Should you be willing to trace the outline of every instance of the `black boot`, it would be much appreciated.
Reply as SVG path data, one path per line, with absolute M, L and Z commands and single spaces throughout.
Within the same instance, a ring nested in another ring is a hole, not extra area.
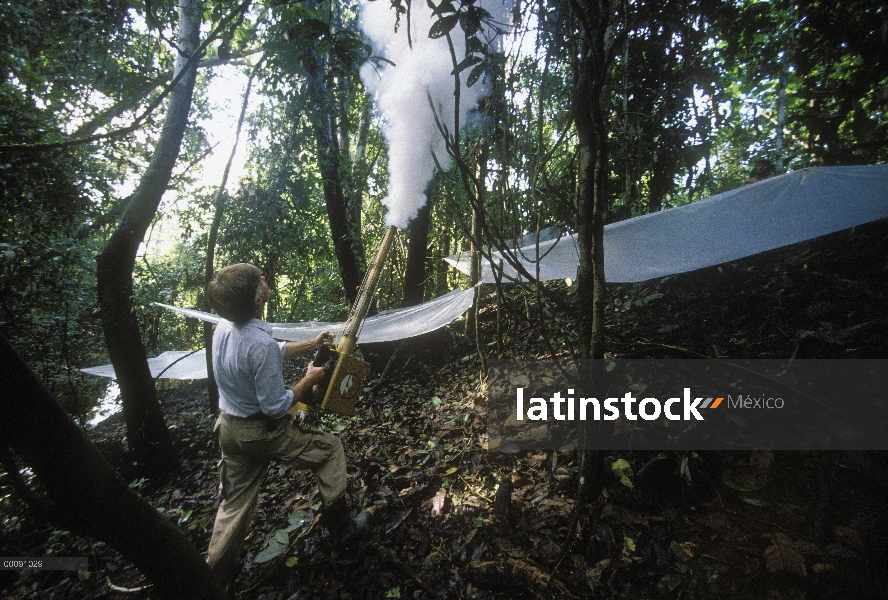
M 328 530 L 332 542 L 340 547 L 356 540 L 366 527 L 367 523 L 366 515 L 362 512 L 356 519 L 350 516 L 344 495 L 322 510 L 322 522 Z

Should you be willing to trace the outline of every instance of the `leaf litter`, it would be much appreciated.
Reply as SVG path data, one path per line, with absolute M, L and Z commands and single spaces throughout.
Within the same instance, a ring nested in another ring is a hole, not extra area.
M 341 549 L 329 543 L 318 525 L 320 502 L 311 473 L 270 465 L 235 588 L 239 598 L 581 598 L 593 596 L 633 598 L 755 598 L 878 597 L 888 595 L 883 574 L 886 561 L 885 454 L 869 452 L 788 452 L 614 453 L 598 457 L 600 476 L 588 500 L 579 501 L 577 451 L 526 452 L 504 445 L 496 451 L 487 448 L 486 394 L 473 341 L 461 336 L 461 323 L 409 343 L 385 382 L 364 395 L 353 418 L 324 418 L 323 426 L 340 435 L 347 450 L 351 505 L 372 512 L 369 530 L 355 545 Z M 714 268 L 640 284 L 608 287 L 606 344 L 610 357 L 728 356 L 732 357 L 885 358 L 888 321 L 879 307 L 886 305 L 888 226 L 881 222 Z M 134 471 L 125 450 L 124 422 L 113 418 L 88 433 L 129 483 L 205 552 L 218 503 L 218 457 L 203 385 L 173 384 L 159 390 L 180 457 L 178 467 L 162 479 L 147 482 Z M 48 526 L 19 502 L 3 520 L 3 555 L 89 556 L 90 571 L 29 573 L 0 582 L 7 598 L 154 598 L 150 585 L 131 564 L 106 545 Z M 502 322 L 504 358 L 531 359 L 547 355 L 536 320 L 527 321 L 538 309 L 532 289 L 506 288 Z M 495 294 L 487 294 L 479 314 L 484 339 L 496 336 Z M 548 335 L 574 340 L 572 316 L 559 314 Z M 364 347 L 380 373 L 394 347 Z

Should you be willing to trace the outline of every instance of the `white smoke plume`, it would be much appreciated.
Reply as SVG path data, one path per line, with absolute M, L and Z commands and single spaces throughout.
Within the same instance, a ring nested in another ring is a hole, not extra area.
M 394 65 L 379 61 L 368 62 L 361 70 L 361 78 L 374 99 L 376 110 L 382 121 L 382 131 L 388 145 L 389 172 L 388 195 L 383 201 L 387 208 L 386 224 L 404 228 L 426 201 L 425 191 L 433 176 L 435 165 L 433 154 L 445 170 L 450 163 L 444 139 L 437 126 L 428 99 L 430 95 L 440 121 L 452 134 L 454 127 L 454 88 L 453 63 L 446 37 L 431 40 L 427 34 L 437 18 L 424 0 L 412 0 L 410 25 L 411 47 L 408 41 L 406 16 L 402 15 L 398 32 L 394 32 L 395 16 L 389 1 L 379 0 L 371 2 L 364 0 L 361 10 L 361 27 L 374 46 L 374 54 L 391 61 Z M 459 115 L 460 126 L 466 124 L 472 111 L 490 90 L 483 77 L 470 88 L 465 84 L 472 68 L 462 70 Z M 507 22 L 511 0 L 478 0 L 477 5 L 486 9 L 500 26 Z M 458 24 L 450 33 L 458 63 L 465 57 L 465 35 Z M 495 35 L 491 30 L 483 37 L 490 39 Z

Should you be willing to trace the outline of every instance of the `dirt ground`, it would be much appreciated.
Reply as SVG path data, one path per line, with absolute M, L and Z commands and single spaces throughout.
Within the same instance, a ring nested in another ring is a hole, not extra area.
M 349 461 L 349 495 L 354 507 L 372 511 L 371 528 L 350 549 L 334 548 L 316 522 L 320 504 L 311 474 L 276 465 L 270 466 L 234 592 L 241 598 L 586 598 L 807 599 L 888 597 L 886 498 L 888 471 L 885 452 L 724 452 L 601 452 L 589 457 L 598 474 L 585 498 L 579 499 L 579 457 L 576 451 L 493 452 L 487 450 L 487 393 L 474 340 L 463 336 L 461 321 L 440 332 L 410 341 L 395 354 L 395 345 L 364 348 L 375 369 L 353 418 L 325 418 L 323 426 L 343 438 Z M 674 357 L 882 359 L 888 357 L 888 223 L 880 222 L 721 266 L 636 285 L 608 286 L 606 346 L 610 358 Z M 161 383 L 165 414 L 180 453 L 178 467 L 162 480 L 144 480 L 131 469 L 120 418 L 112 418 L 90 432 L 95 443 L 135 489 L 184 531 L 200 550 L 206 550 L 218 501 L 218 454 L 203 385 Z M 153 598 L 150 583 L 112 548 L 48 525 L 11 495 L 5 502 L 0 553 L 5 556 L 88 556 L 89 571 L 0 572 L 0 592 L 6 598 Z M 480 313 L 481 348 L 488 357 L 532 359 L 550 355 L 542 334 L 563 346 L 577 339 L 571 315 L 550 306 L 544 331 L 535 316 L 540 310 L 532 288 L 507 288 L 498 323 L 495 292 L 489 290 Z M 573 301 L 569 288 L 559 283 L 550 289 Z M 385 381 L 377 376 L 391 360 Z

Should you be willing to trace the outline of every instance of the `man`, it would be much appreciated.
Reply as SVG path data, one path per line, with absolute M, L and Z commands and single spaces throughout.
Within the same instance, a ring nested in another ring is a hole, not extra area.
M 230 582 L 236 573 L 243 544 L 257 503 L 258 493 L 269 463 L 274 460 L 312 470 L 316 475 L 322 501 L 324 522 L 332 534 L 340 537 L 350 535 L 355 526 L 349 517 L 345 499 L 346 479 L 344 451 L 340 440 L 333 435 L 301 429 L 291 424 L 287 413 L 294 401 L 310 397 L 312 387 L 321 382 L 325 368 L 309 364 L 305 376 L 292 388 L 285 387 L 282 372 L 283 360 L 309 353 L 331 343 L 332 337 L 328 331 L 307 342 L 277 342 L 271 336 L 271 326 L 261 320 L 271 292 L 257 266 L 241 263 L 222 268 L 207 287 L 208 300 L 223 320 L 216 327 L 213 339 L 213 367 L 219 390 L 220 415 L 215 425 L 222 453 L 221 474 L 221 499 L 208 552 L 207 563 L 224 584 Z

